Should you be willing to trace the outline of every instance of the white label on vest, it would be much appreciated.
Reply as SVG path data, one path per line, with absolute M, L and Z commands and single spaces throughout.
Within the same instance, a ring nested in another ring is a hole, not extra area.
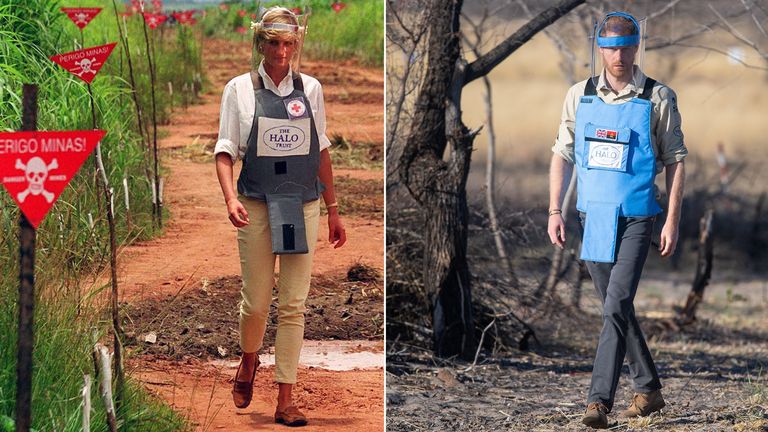
M 264 157 L 278 157 L 308 155 L 310 150 L 311 135 L 310 130 L 311 125 L 309 118 L 296 120 L 278 119 L 259 117 L 258 122 L 257 156 Z
M 628 146 L 620 144 L 592 142 L 588 142 L 589 148 L 588 167 L 595 168 L 603 168 L 618 169 L 622 168 L 622 164 L 625 148 Z

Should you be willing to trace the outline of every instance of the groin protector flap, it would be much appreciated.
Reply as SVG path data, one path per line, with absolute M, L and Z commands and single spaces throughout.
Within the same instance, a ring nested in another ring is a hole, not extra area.
M 587 207 L 581 254 L 581 259 L 587 261 L 611 263 L 615 262 L 615 248 L 616 244 L 620 204 L 610 203 L 588 202 Z
M 308 253 L 308 249 L 304 219 L 302 195 L 298 194 L 266 194 L 267 202 L 273 254 L 301 254 Z

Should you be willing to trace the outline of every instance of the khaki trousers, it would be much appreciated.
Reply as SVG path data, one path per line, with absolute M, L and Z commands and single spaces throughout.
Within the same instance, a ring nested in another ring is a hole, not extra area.
M 243 352 L 257 352 L 262 346 L 266 325 L 272 299 L 276 256 L 272 252 L 270 228 L 266 202 L 239 196 L 248 213 L 250 224 L 238 229 L 238 240 L 243 284 L 241 289 L 242 299 L 240 306 L 240 345 Z M 292 384 L 296 383 L 296 373 L 303 340 L 305 303 L 309 290 L 313 256 L 317 239 L 320 209 L 319 200 L 304 204 L 304 211 L 307 243 L 309 250 L 308 254 L 280 255 L 279 261 L 277 323 L 277 328 L 275 344 L 276 382 Z

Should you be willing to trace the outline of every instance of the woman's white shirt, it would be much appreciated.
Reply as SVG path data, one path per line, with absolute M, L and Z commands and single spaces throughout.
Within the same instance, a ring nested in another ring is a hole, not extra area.
M 255 111 L 255 100 L 253 86 L 249 72 L 234 78 L 227 83 L 224 89 L 221 105 L 219 134 L 214 153 L 228 153 L 234 162 L 244 157 Z M 319 146 L 320 150 L 330 147 L 330 142 L 326 134 L 326 121 L 322 87 L 318 80 L 305 74 L 301 74 L 305 93 L 311 107 L 319 140 Z M 262 63 L 257 70 L 263 80 L 265 89 L 269 90 L 283 97 L 290 95 L 294 89 L 291 72 L 276 86 L 272 80 L 265 71 Z

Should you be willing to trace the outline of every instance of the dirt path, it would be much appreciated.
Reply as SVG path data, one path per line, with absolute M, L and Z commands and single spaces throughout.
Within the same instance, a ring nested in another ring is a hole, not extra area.
M 246 409 L 236 409 L 231 402 L 231 380 L 236 368 L 237 361 L 211 363 L 192 359 L 182 363 L 157 360 L 150 361 L 151 356 L 129 364 L 133 376 L 141 380 L 152 393 L 164 399 L 178 411 L 188 416 L 194 423 L 196 430 L 224 431 L 257 430 L 287 430 L 284 426 L 274 424 L 272 419 L 277 388 L 272 379 L 274 367 L 272 356 L 262 356 L 264 362 L 256 377 L 252 404 Z M 383 384 L 381 373 L 383 362 L 383 341 L 363 348 L 370 358 L 373 353 L 378 354 L 375 362 L 366 362 L 366 366 L 360 369 L 350 369 L 351 364 L 338 370 L 332 370 L 321 363 L 322 368 L 301 368 L 298 375 L 299 385 L 293 395 L 297 404 L 311 413 L 310 424 L 302 430 L 313 431 L 378 431 L 383 429 Z M 335 356 L 327 351 L 333 348 L 308 342 L 302 352 L 302 358 L 309 358 L 309 363 L 318 364 L 310 357 L 332 357 L 337 363 L 360 353 L 352 344 L 347 344 Z
M 207 41 L 204 54 L 211 91 L 203 95 L 201 104 L 177 111 L 169 125 L 160 129 L 166 136 L 158 142 L 163 150 L 163 162 L 167 170 L 165 186 L 165 204 L 173 213 L 164 236 L 123 249 L 119 262 L 119 279 L 123 299 L 152 298 L 159 294 L 176 293 L 191 275 L 192 280 L 211 279 L 240 273 L 240 265 L 236 250 L 236 230 L 226 218 L 226 209 L 216 177 L 211 150 L 217 136 L 221 91 L 228 80 L 244 72 L 241 65 L 248 64 L 249 49 L 229 42 Z M 339 134 L 352 143 L 370 143 L 383 147 L 383 77 L 381 69 L 363 68 L 351 65 L 306 61 L 302 71 L 318 78 L 323 83 L 328 115 L 328 137 Z M 315 258 L 314 274 L 340 274 L 359 261 L 383 271 L 383 218 L 359 217 L 353 214 L 343 217 L 349 240 L 347 246 L 334 251 L 327 241 L 327 226 L 322 223 Z M 369 170 L 338 168 L 334 171 L 337 183 L 345 178 L 367 181 L 383 181 L 383 169 Z M 365 91 L 366 97 L 355 99 L 350 95 L 349 87 L 339 81 L 342 69 L 356 85 L 357 93 Z M 239 174 L 240 164 L 236 164 L 235 176 Z M 340 193 L 339 198 L 343 206 L 345 197 Z
M 119 260 L 119 278 L 121 298 L 133 310 L 176 296 L 184 297 L 189 308 L 191 296 L 210 285 L 210 281 L 231 280 L 241 273 L 236 244 L 236 230 L 228 221 L 213 162 L 212 149 L 217 135 L 221 92 L 227 80 L 247 71 L 242 67 L 249 64 L 249 46 L 228 42 L 206 40 L 204 58 L 211 91 L 202 97 L 202 103 L 174 113 L 170 124 L 162 128 L 161 157 L 166 169 L 164 203 L 172 214 L 162 237 L 123 248 Z M 165 356 L 137 355 L 128 360 L 134 376 L 188 417 L 197 430 L 271 430 L 276 388 L 272 382 L 272 367 L 266 367 L 258 376 L 254 402 L 247 410 L 236 410 L 231 403 L 229 379 L 235 374 L 235 368 L 196 358 L 194 353 L 175 360 Z M 348 234 L 347 246 L 334 251 L 327 242 L 327 226 L 322 218 L 313 271 L 313 279 L 336 281 L 327 286 L 353 291 L 369 289 L 347 282 L 347 272 L 356 262 L 383 272 L 383 169 L 366 170 L 343 167 L 335 171 L 341 205 L 348 210 L 342 215 Z M 312 425 L 305 430 L 381 430 L 383 426 L 383 367 L 344 371 L 328 371 L 314 367 L 300 366 L 297 404 L 307 410 Z M 302 71 L 318 78 L 323 84 L 328 114 L 329 136 L 337 135 L 353 145 L 364 142 L 374 156 L 383 145 L 383 73 L 381 69 L 307 61 Z M 383 293 L 378 280 L 378 302 L 368 302 L 367 315 L 383 317 Z M 348 85 L 339 81 L 338 71 L 344 71 L 355 85 L 356 93 L 350 94 Z M 366 348 L 383 356 L 383 349 Z M 228 349 L 226 357 L 233 359 L 234 350 Z M 207 322 L 199 322 L 199 326 L 211 325 Z

